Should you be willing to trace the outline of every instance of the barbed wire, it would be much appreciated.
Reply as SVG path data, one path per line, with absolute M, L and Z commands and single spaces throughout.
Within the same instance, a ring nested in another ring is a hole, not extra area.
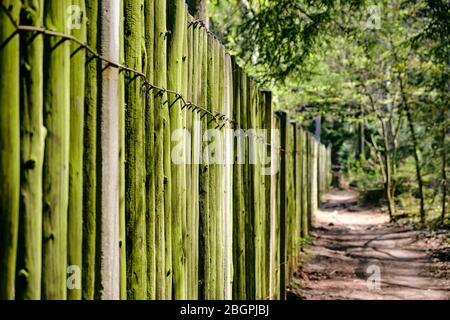
M 84 49 L 95 58 L 107 64 L 104 69 L 111 67 L 117 68 L 121 72 L 126 72 L 131 73 L 142 79 L 142 87 L 147 93 L 154 90 L 158 91 L 154 97 L 165 94 L 170 94 L 175 96 L 175 100 L 169 105 L 169 110 L 178 100 L 182 102 L 182 110 L 186 109 L 195 112 L 201 113 L 201 119 L 208 115 L 212 119 L 208 121 L 208 125 L 214 121 L 216 125 L 215 129 L 223 129 L 227 123 L 234 125 L 234 129 L 239 128 L 239 124 L 234 120 L 230 118 L 226 115 L 216 111 L 211 111 L 206 108 L 193 103 L 185 98 L 181 93 L 168 89 L 160 87 L 150 83 L 145 73 L 111 60 L 100 54 L 86 43 L 71 35 L 69 35 L 42 27 L 29 25 L 22 25 L 17 23 L 3 3 L 3 0 L 0 0 L 0 6 L 18 33 L 23 32 L 32 32 L 39 33 L 43 35 L 61 38 L 64 41 L 72 41 L 80 47 L 76 51 Z M 205 25 L 203 20 L 194 20 L 188 23 L 188 27 L 194 26 L 195 27 L 200 25 L 206 32 L 219 41 L 215 34 L 208 30 Z M 251 135 L 262 141 L 261 143 L 267 147 L 275 148 L 282 152 L 286 152 L 283 148 L 275 146 L 266 142 L 266 137 L 257 135 Z M 168 100 L 162 103 L 164 105 L 169 102 Z

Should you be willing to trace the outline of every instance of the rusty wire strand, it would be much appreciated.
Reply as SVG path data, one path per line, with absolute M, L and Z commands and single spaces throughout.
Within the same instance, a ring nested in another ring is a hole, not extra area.
M 214 113 L 206 108 L 195 104 L 187 100 L 178 92 L 157 86 L 149 82 L 147 77 L 144 73 L 109 59 L 101 55 L 85 43 L 73 36 L 51 30 L 41 27 L 26 25 L 21 25 L 17 23 L 11 15 L 9 11 L 5 6 L 2 0 L 0 0 L 0 6 L 7 16 L 18 32 L 34 32 L 49 36 L 59 37 L 63 41 L 71 41 L 79 45 L 78 51 L 82 48 L 84 49 L 92 55 L 92 59 L 88 59 L 90 61 L 95 58 L 107 64 L 104 69 L 111 67 L 117 68 L 120 74 L 122 72 L 127 72 L 129 75 L 134 74 L 133 78 L 141 78 L 143 81 L 142 86 L 143 88 L 148 87 L 147 93 L 151 90 L 156 90 L 157 92 L 154 97 L 163 96 L 165 93 L 174 95 L 176 98 L 169 107 L 171 107 L 180 100 L 183 104 L 182 109 L 187 108 L 189 111 L 191 108 L 199 113 L 204 112 L 200 117 L 201 120 L 206 116 L 210 116 L 212 119 L 208 121 L 208 125 L 213 121 L 217 123 L 216 129 L 218 128 L 223 129 L 227 123 L 228 123 L 236 128 L 240 126 L 236 121 L 219 112 Z M 216 35 L 207 29 L 203 20 L 194 20 L 188 23 L 188 27 L 199 25 L 205 29 L 205 31 L 217 40 Z M 271 144 L 265 143 L 265 138 L 256 136 L 261 139 L 267 147 L 272 147 Z M 283 148 L 278 148 L 280 152 L 284 152 Z M 166 100 L 163 104 L 164 105 L 170 101 Z M 222 124 L 219 123 L 220 120 Z

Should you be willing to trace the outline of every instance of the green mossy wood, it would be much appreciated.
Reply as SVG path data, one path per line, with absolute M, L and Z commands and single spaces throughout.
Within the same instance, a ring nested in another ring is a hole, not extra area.
M 0 113 L 0 192 L 1 196 L 0 203 L 0 299 L 14 299 L 15 291 L 16 256 L 19 221 L 20 166 L 20 76 L 20 58 L 18 54 L 20 49 L 20 37 L 15 31 L 15 26 L 4 10 L 0 10 Z M 17 24 L 19 20 L 21 3 L 14 0 L 9 0 L 2 3 L 7 9 L 10 16 Z M 29 165 L 36 165 L 32 161 Z
M 126 199 L 125 203 L 126 213 L 126 225 L 127 283 L 128 299 L 147 299 L 147 266 L 146 243 L 145 178 L 146 174 L 145 165 L 145 133 L 144 126 L 145 116 L 143 99 L 144 95 L 141 86 L 141 78 L 130 74 L 126 78 L 126 118 L 125 122 L 126 128 Z M 144 26 L 143 6 L 141 0 L 124 0 L 124 9 L 125 59 L 126 65 L 134 69 L 142 72 L 142 51 L 145 47 L 143 34 Z
M 20 212 L 17 265 L 16 292 L 15 299 L 40 299 L 41 295 L 42 235 L 42 172 L 46 130 L 43 123 L 43 35 L 21 34 L 21 78 L 20 82 L 21 96 L 20 100 L 21 128 L 21 167 Z M 23 2 L 20 24 L 41 26 L 43 14 L 43 1 L 38 0 Z
M 45 37 L 44 44 L 44 124 L 48 131 L 45 148 L 43 174 L 43 222 L 42 299 L 66 299 L 67 295 L 66 277 L 67 271 L 67 234 L 69 171 L 70 114 L 70 42 L 61 40 L 57 37 Z M 69 2 L 65 0 L 45 0 L 44 24 L 47 29 L 68 34 L 68 26 L 65 18 Z
M 83 156 L 84 110 L 85 76 L 86 52 L 84 49 L 80 49 L 78 44 L 72 42 L 71 49 L 70 110 L 70 148 L 69 171 L 69 199 L 68 222 L 68 266 L 72 266 L 76 268 L 71 273 L 75 275 L 75 272 L 82 271 L 82 267 L 83 207 Z M 72 4 L 81 10 L 75 12 L 74 19 L 77 24 L 71 29 L 71 34 L 81 41 L 86 42 L 86 12 L 84 0 L 73 0 Z M 70 288 L 68 288 L 68 299 L 73 300 L 80 300 L 82 297 L 82 290 L 74 276 Z

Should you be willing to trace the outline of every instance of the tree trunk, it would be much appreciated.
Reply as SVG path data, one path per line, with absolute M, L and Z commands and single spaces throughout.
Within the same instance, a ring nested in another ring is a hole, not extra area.
M 423 188 L 423 181 L 421 171 L 421 166 L 418 152 L 418 142 L 413 121 L 412 116 L 410 112 L 409 107 L 405 105 L 405 109 L 409 127 L 411 135 L 413 146 L 413 151 L 415 162 L 416 174 L 418 185 L 419 190 L 420 208 L 420 217 L 421 223 L 425 223 L 425 218 L 426 220 L 425 213 L 424 197 Z
M 15 291 L 16 257 L 19 215 L 20 171 L 20 103 L 19 91 L 20 61 L 19 57 L 20 43 L 19 35 L 15 31 L 15 26 L 1 7 L 0 9 L 0 115 L 0 196 L 0 300 L 14 299 Z M 19 20 L 21 3 L 16 0 L 6 0 L 1 4 L 9 13 L 16 24 Z M 32 162 L 28 164 L 32 167 L 40 164 Z M 60 107 L 65 106 L 61 103 Z
M 384 122 L 382 123 L 383 131 L 384 155 L 384 160 L 385 182 L 385 191 L 388 208 L 389 216 L 391 220 L 394 219 L 395 211 L 395 204 L 393 187 L 392 176 L 392 160 L 390 154 L 389 144 L 387 131 Z
M 204 22 L 207 27 L 209 26 L 209 22 L 207 16 L 206 18 L 207 5 L 207 1 L 209 0 L 187 0 L 187 2 L 189 9 L 189 13 L 194 17 L 199 20 L 205 21 Z

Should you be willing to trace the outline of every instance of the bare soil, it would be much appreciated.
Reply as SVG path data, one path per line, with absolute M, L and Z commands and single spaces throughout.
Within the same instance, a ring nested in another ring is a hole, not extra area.
M 446 230 L 436 231 L 416 230 L 407 225 L 390 224 L 387 215 L 382 213 L 380 208 L 362 205 L 358 200 L 358 193 L 350 191 L 333 191 L 326 195 L 321 209 L 313 221 L 312 244 L 306 246 L 301 256 L 300 263 L 290 287 L 288 297 L 292 299 L 364 299 L 375 300 L 379 299 L 450 300 L 450 271 L 448 234 Z

